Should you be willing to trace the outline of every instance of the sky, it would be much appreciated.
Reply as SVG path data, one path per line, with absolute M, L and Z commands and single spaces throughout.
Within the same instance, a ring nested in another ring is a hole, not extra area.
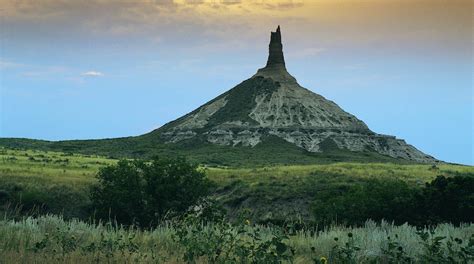
M 287 69 L 301 85 L 333 101 L 365 122 L 374 132 L 398 136 L 426 153 L 445 161 L 474 165 L 473 128 L 474 105 L 473 88 L 473 2 L 469 0 L 323 0 L 304 1 L 224 0 L 205 1 L 165 0 L 161 1 L 61 0 L 0 0 L 0 137 L 18 137 L 53 140 L 107 138 L 139 135 L 150 131 L 189 112 L 250 77 L 266 63 L 270 33 L 280 24 Z

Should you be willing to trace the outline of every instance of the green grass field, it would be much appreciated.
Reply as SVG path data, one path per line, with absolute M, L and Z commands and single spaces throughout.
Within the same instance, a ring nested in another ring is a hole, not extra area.
M 88 195 L 89 187 L 96 182 L 95 176 L 100 167 L 115 164 L 117 160 L 103 157 L 48 151 L 8 149 L 2 148 L 0 152 L 0 202 L 9 198 L 22 203 L 25 208 L 32 210 L 41 202 L 44 206 L 44 212 L 63 215 L 66 220 L 57 216 L 40 216 L 36 218 L 12 217 L 8 214 L 12 210 L 7 203 L 0 203 L 3 218 L 0 222 L 0 259 L 7 263 L 19 262 L 26 263 L 100 263 L 104 262 L 149 263 L 182 263 L 185 249 L 171 238 L 176 231 L 170 222 L 151 230 L 143 230 L 116 228 L 103 224 L 95 225 L 87 222 L 90 212 L 88 208 L 90 203 Z M 236 219 L 240 212 L 250 210 L 252 223 L 280 220 L 291 221 L 304 221 L 312 218 L 311 204 L 321 191 L 354 185 L 373 179 L 385 180 L 400 179 L 414 188 L 421 187 L 438 176 L 474 175 L 474 167 L 446 164 L 428 165 L 381 163 L 334 163 L 328 164 L 239 168 L 213 167 L 201 167 L 216 185 L 211 195 L 228 208 L 230 219 Z M 448 242 L 455 238 L 461 238 L 463 243 L 451 245 L 456 252 L 467 246 L 469 240 L 474 233 L 474 224 L 466 224 L 458 227 L 448 224 L 438 225 L 424 242 L 415 227 L 407 225 L 398 226 L 384 222 L 378 224 L 369 221 L 362 227 L 327 226 L 323 228 L 306 227 L 291 233 L 286 243 L 295 250 L 294 263 L 310 263 L 323 257 L 330 257 L 334 245 L 344 247 L 348 233 L 353 233 L 353 246 L 361 249 L 353 252 L 354 258 L 359 263 L 394 263 L 387 250 L 396 242 L 397 247 L 403 247 L 405 256 L 411 259 L 413 263 L 434 263 L 426 260 L 426 256 L 437 237 L 445 237 L 438 246 L 440 254 L 447 258 L 451 253 Z M 264 238 L 272 232 L 272 227 L 252 225 L 248 229 L 257 230 Z M 201 256 L 197 263 L 209 263 L 207 256 Z M 206 226 L 203 232 L 212 229 Z
M 311 217 L 311 202 L 320 191 L 341 188 L 372 179 L 400 179 L 414 186 L 422 186 L 439 175 L 474 175 L 474 167 L 457 165 L 440 164 L 435 167 L 430 165 L 379 163 L 334 163 L 328 164 L 259 167 L 248 168 L 202 167 L 210 179 L 217 184 L 213 196 L 224 204 L 236 215 L 241 210 L 248 208 L 254 213 L 254 220 L 286 219 L 292 217 L 307 219 Z M 31 150 L 16 150 L 2 148 L 0 152 L 0 188 L 28 205 L 38 201 L 48 205 L 49 212 L 62 213 L 66 216 L 77 216 L 86 217 L 82 211 L 89 203 L 87 194 L 89 186 L 95 183 L 95 175 L 100 167 L 116 163 L 117 160 L 101 157 L 59 152 Z
M 210 179 L 221 185 L 225 185 L 232 181 L 240 180 L 251 185 L 276 181 L 290 184 L 296 181 L 304 181 L 312 178 L 317 181 L 341 181 L 341 177 L 348 176 L 355 181 L 359 179 L 394 177 L 401 179 L 413 184 L 423 184 L 441 174 L 450 175 L 458 173 L 474 173 L 474 167 L 461 165 L 439 164 L 433 170 L 431 165 L 380 163 L 341 163 L 326 164 L 258 167 L 247 168 L 203 167 Z M 94 183 L 94 176 L 100 167 L 116 163 L 117 160 L 104 157 L 48 151 L 28 150 L 17 150 L 0 148 L 0 172 L 2 178 L 14 178 L 21 181 L 46 181 L 56 184 L 66 184 L 77 185 Z

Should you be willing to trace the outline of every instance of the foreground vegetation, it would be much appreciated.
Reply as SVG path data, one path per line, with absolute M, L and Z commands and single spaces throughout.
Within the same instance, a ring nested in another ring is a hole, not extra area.
M 328 207 L 326 201 L 336 202 L 353 201 L 365 201 L 365 204 L 356 204 L 360 207 L 369 206 L 374 209 L 379 205 L 380 211 L 390 205 L 385 202 L 389 200 L 398 203 L 397 197 L 407 198 L 407 194 L 413 195 L 440 174 L 448 178 L 457 177 L 474 177 L 474 167 L 446 164 L 432 165 L 379 163 L 335 163 L 330 164 L 281 166 L 248 168 L 210 168 L 202 167 L 210 181 L 215 185 L 210 195 L 227 208 L 231 219 L 236 219 L 242 211 L 249 210 L 253 213 L 249 217 L 253 222 L 266 223 L 281 223 L 287 221 L 307 223 L 332 214 L 339 214 L 330 217 L 337 218 L 339 223 L 343 223 L 340 212 L 351 212 L 343 208 Z M 100 168 L 117 163 L 117 160 L 96 156 L 91 156 L 68 153 L 27 150 L 0 149 L 0 210 L 6 200 L 22 204 L 24 211 L 40 206 L 43 213 L 62 214 L 65 218 L 78 217 L 86 220 L 91 213 L 90 187 L 98 182 L 95 176 Z M 381 190 L 363 197 L 364 189 Z M 468 194 L 473 192 L 472 186 L 465 186 Z M 361 217 L 358 221 L 362 224 L 366 218 Z
M 442 224 L 433 229 L 420 229 L 407 225 L 396 226 L 385 222 L 378 224 L 369 221 L 363 227 L 353 228 L 332 226 L 320 231 L 308 230 L 293 231 L 270 227 L 257 226 L 247 222 L 239 226 L 222 226 L 217 224 L 197 225 L 190 223 L 183 226 L 176 226 L 172 223 L 165 223 L 151 230 L 127 229 L 103 223 L 90 224 L 75 220 L 66 221 L 56 216 L 44 216 L 36 218 L 24 218 L 18 221 L 5 219 L 0 222 L 0 258 L 5 263 L 179 263 L 187 262 L 212 263 L 250 262 L 259 259 L 256 263 L 276 263 L 280 262 L 307 263 L 469 263 L 473 260 L 474 242 L 474 224 L 457 227 L 447 224 Z M 273 261 L 275 256 L 279 257 L 279 261 Z
M 474 259 L 474 231 L 473 218 L 474 169 L 469 166 L 360 163 L 348 163 L 250 168 L 211 168 L 194 166 L 180 159 L 173 160 L 157 159 L 150 161 L 115 160 L 102 157 L 68 153 L 27 150 L 0 149 L 0 211 L 3 215 L 0 221 L 0 259 L 5 262 L 74 263 L 132 262 L 137 263 L 417 263 L 471 263 Z

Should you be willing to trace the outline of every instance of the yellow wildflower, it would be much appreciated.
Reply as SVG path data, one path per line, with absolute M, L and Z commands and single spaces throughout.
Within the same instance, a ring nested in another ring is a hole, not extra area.
M 323 256 L 323 257 L 320 258 L 320 262 L 323 264 L 327 264 L 327 258 Z
M 245 224 L 248 225 L 250 225 L 250 220 L 246 219 L 248 220 L 245 220 Z

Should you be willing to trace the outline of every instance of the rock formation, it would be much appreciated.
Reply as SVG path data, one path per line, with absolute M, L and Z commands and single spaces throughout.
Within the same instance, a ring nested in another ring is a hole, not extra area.
M 269 56 L 267 62 L 266 68 L 273 67 L 281 67 L 285 68 L 285 65 L 283 53 L 283 49 L 282 45 L 281 38 L 280 26 L 278 26 L 276 32 L 271 32 L 271 37 L 269 47 Z
M 289 74 L 286 70 L 282 46 L 280 27 L 275 32 L 271 32 L 269 48 L 269 54 L 266 66 L 258 70 L 256 74 L 233 88 L 190 113 L 152 132 L 159 135 L 161 139 L 167 143 L 174 143 L 195 138 L 199 138 L 211 143 L 230 146 L 242 146 L 253 147 L 262 142 L 262 138 L 271 135 L 279 137 L 310 152 L 324 152 L 336 149 L 356 152 L 373 151 L 383 155 L 419 162 L 432 162 L 436 160 L 432 157 L 423 153 L 403 140 L 390 136 L 378 134 L 371 131 L 364 122 L 343 110 L 333 102 L 300 86 L 294 77 Z

